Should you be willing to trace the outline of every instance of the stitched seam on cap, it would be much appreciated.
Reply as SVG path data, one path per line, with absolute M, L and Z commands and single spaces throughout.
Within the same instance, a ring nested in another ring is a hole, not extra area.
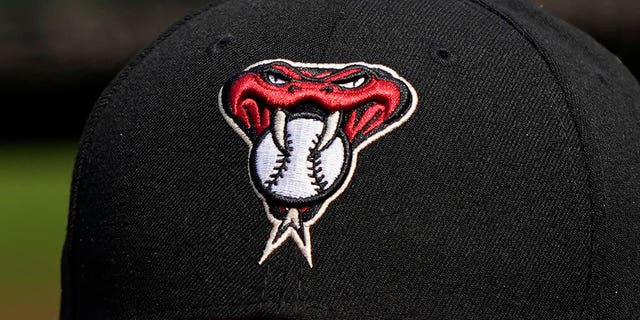
M 581 309 L 578 314 L 585 316 L 587 311 L 587 304 L 591 289 L 591 282 L 593 270 L 594 232 L 594 217 L 597 207 L 595 203 L 594 180 L 594 174 L 591 167 L 585 141 L 584 133 L 580 130 L 578 119 L 575 110 L 579 105 L 571 98 L 574 93 L 564 84 L 564 80 L 559 69 L 558 65 L 554 60 L 547 52 L 545 47 L 535 39 L 535 37 L 513 18 L 506 13 L 482 0 L 466 0 L 482 7 L 502 19 L 511 26 L 529 42 L 544 61 L 555 80 L 563 95 L 567 111 L 578 139 L 580 149 L 587 175 L 587 184 L 589 204 L 589 221 L 590 225 L 589 232 L 589 245 L 588 270 Z
M 218 4 L 211 3 L 206 6 L 187 15 L 177 22 L 172 25 L 162 34 L 147 47 L 137 54 L 127 65 L 114 79 L 106 90 L 102 94 L 97 101 L 86 123 L 76 157 L 76 166 L 74 170 L 71 191 L 71 196 L 67 231 L 67 235 L 64 246 L 65 254 L 63 265 L 66 260 L 66 267 L 65 274 L 68 274 L 65 281 L 68 292 L 62 295 L 68 297 L 66 308 L 67 314 L 61 314 L 65 310 L 60 310 L 62 320 L 67 316 L 71 319 L 76 319 L 76 298 L 77 294 L 75 286 L 75 280 L 76 276 L 73 270 L 74 252 L 73 248 L 75 233 L 74 233 L 77 208 L 77 199 L 78 189 L 83 177 L 85 161 L 93 144 L 93 140 L 94 128 L 100 119 L 105 108 L 112 102 L 111 97 L 116 94 L 123 83 L 128 77 L 145 59 L 150 54 L 161 44 L 193 19 L 204 13 L 219 7 L 231 1 L 228 0 Z
M 329 35 L 327 38 L 327 44 L 324 48 L 328 48 L 333 41 L 335 35 L 337 31 L 338 27 L 342 22 L 346 21 L 348 15 L 343 12 L 347 9 L 343 9 L 342 11 L 338 11 L 338 13 L 343 13 L 339 18 L 335 20 L 329 31 Z M 301 302 L 305 303 L 308 297 L 304 296 L 302 290 L 305 271 L 299 269 L 298 276 L 298 284 L 297 289 L 296 302 L 300 303 Z M 333 2 L 333 7 L 340 7 L 341 3 L 337 2 L 334 0 L 326 0 L 326 6 L 331 7 Z M 323 59 L 327 62 L 334 62 L 332 61 L 326 61 L 329 53 L 329 49 L 326 49 L 323 53 Z M 289 261 L 293 265 L 296 263 L 293 259 L 293 255 L 291 255 Z M 288 302 L 280 301 L 281 304 L 285 304 Z M 291 273 L 291 268 L 288 272 L 288 277 Z M 266 285 L 263 292 L 263 296 L 266 289 Z M 265 276 L 268 277 L 269 273 Z
M 186 310 L 193 312 L 216 312 L 223 308 L 236 307 L 272 307 L 278 309 L 275 315 L 291 316 L 291 314 L 283 314 L 280 310 L 284 307 L 293 307 L 297 310 L 314 310 L 332 314 L 334 316 L 365 316 L 369 319 L 390 319 L 388 315 L 381 315 L 380 313 L 359 311 L 341 310 L 336 308 L 332 308 L 315 302 L 299 302 L 295 303 L 279 301 L 267 301 L 263 302 L 230 304 L 218 304 L 197 306 L 186 309 L 179 308 L 166 310 L 160 312 L 148 313 L 144 313 L 144 316 L 160 316 L 165 317 L 173 315 L 174 312 L 182 312 Z M 423 313 L 405 313 L 393 313 L 394 320 L 396 316 L 406 317 L 421 317 L 428 316 Z M 127 314 L 128 317 L 133 318 L 141 315 L 137 314 Z

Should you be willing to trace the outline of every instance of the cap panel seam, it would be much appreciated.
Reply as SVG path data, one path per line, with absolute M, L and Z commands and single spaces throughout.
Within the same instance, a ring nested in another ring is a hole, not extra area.
M 590 164 L 590 159 L 585 140 L 585 133 L 581 131 L 576 110 L 578 106 L 576 101 L 570 98 L 575 94 L 570 88 L 563 84 L 565 80 L 562 76 L 558 65 L 550 54 L 548 54 L 546 48 L 540 43 L 536 39 L 524 26 L 516 21 L 513 17 L 492 5 L 488 4 L 486 0 L 465 0 L 476 4 L 502 19 L 511 26 L 532 46 L 544 61 L 560 90 L 563 96 L 565 105 L 574 131 L 577 136 L 580 150 L 584 163 L 583 165 L 586 172 L 586 183 L 588 192 L 589 208 L 589 243 L 588 272 L 585 281 L 585 286 L 582 307 L 579 313 L 582 317 L 587 317 L 587 305 L 591 289 L 591 281 L 593 270 L 594 230 L 594 219 L 595 212 L 598 208 L 595 203 L 594 180 L 594 174 Z
M 347 20 L 348 16 L 346 12 L 348 9 L 344 8 L 341 10 L 336 10 L 336 12 L 339 16 L 333 23 L 329 29 L 329 33 L 327 37 L 327 44 L 324 51 L 322 55 L 324 61 L 333 63 L 335 61 L 328 61 L 328 57 L 330 53 L 328 47 L 332 43 L 335 36 L 338 28 L 341 23 Z M 305 274 L 306 272 L 300 269 L 299 268 L 297 278 L 297 294 L 295 299 L 297 303 L 308 303 L 309 298 L 307 294 L 303 290 Z M 333 8 L 340 8 L 340 3 L 333 0 L 327 0 L 325 4 L 329 7 L 332 7 L 331 3 L 334 3 Z M 293 264 L 293 258 L 291 255 L 289 261 Z M 287 273 L 291 275 L 291 270 Z M 348 8 L 352 10 L 354 8 L 350 7 Z M 282 301 L 279 303 L 287 303 Z
M 353 316 L 366 317 L 366 319 L 390 319 L 391 316 L 382 314 L 363 311 L 359 311 L 341 310 L 337 308 L 333 308 L 320 303 L 299 301 L 300 302 L 272 301 L 261 301 L 257 302 L 252 302 L 233 304 L 212 304 L 197 306 L 186 309 L 176 308 L 178 309 L 170 309 L 158 312 L 150 313 L 146 313 L 145 316 L 166 318 L 174 315 L 173 313 L 187 310 L 191 312 L 215 312 L 225 308 L 248 307 L 271 307 L 276 309 L 275 316 L 284 315 L 290 316 L 292 314 L 283 314 L 282 309 L 288 307 L 295 308 L 296 312 L 307 310 L 313 310 L 332 314 L 332 316 L 349 317 Z M 393 317 L 401 316 L 402 317 L 423 317 L 428 316 L 423 313 L 416 313 L 404 312 L 402 313 L 394 313 Z M 137 319 L 135 314 L 127 314 L 128 317 Z
M 94 142 L 93 138 L 95 126 L 99 121 L 104 111 L 110 104 L 113 96 L 117 94 L 123 83 L 134 70 L 161 44 L 193 19 L 204 13 L 226 4 L 229 0 L 219 3 L 210 3 L 206 6 L 189 14 L 171 26 L 147 47 L 138 53 L 114 79 L 106 90 L 100 96 L 94 106 L 89 117 L 86 122 L 76 157 L 71 189 L 71 196 L 69 210 L 67 233 L 64 246 L 64 253 L 62 264 L 67 267 L 63 274 L 63 285 L 69 292 L 62 292 L 63 301 L 67 301 L 65 307 L 60 310 L 60 319 L 76 319 L 76 306 L 75 275 L 73 263 L 74 259 L 73 245 L 75 238 L 74 232 L 77 209 L 77 203 L 78 189 L 84 174 L 85 165 Z M 64 286 L 65 282 L 69 285 Z

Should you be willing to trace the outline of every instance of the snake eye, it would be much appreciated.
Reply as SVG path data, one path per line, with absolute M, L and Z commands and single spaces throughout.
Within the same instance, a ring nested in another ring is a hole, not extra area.
M 272 84 L 278 85 L 282 85 L 288 83 L 291 79 L 281 74 L 274 72 L 268 72 L 264 74 L 264 77 L 266 81 Z
M 340 87 L 346 89 L 353 89 L 358 88 L 364 85 L 368 77 L 364 76 L 358 76 L 358 77 L 346 79 L 335 83 Z

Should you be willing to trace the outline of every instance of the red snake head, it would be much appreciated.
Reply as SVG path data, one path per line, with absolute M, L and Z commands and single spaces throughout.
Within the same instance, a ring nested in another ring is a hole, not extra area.
M 284 132 L 279 132 L 278 122 L 287 120 L 292 113 L 301 112 L 314 112 L 325 118 L 327 126 L 324 131 L 322 140 L 325 145 L 331 141 L 340 130 L 344 133 L 353 147 L 355 147 L 399 120 L 410 111 L 412 100 L 408 84 L 390 71 L 379 67 L 356 63 L 338 66 L 334 68 L 321 65 L 302 65 L 284 61 L 274 61 L 252 67 L 228 81 L 222 91 L 222 104 L 225 112 L 246 135 L 252 141 L 268 129 L 272 129 L 280 147 L 284 148 Z

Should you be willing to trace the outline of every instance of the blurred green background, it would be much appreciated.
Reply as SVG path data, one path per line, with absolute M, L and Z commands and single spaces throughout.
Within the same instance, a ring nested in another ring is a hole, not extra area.
M 48 143 L 4 144 L 0 153 L 0 313 L 0 319 L 53 319 L 57 308 L 58 298 L 58 263 L 60 255 L 60 247 L 65 226 L 65 211 L 67 207 L 68 187 L 74 154 L 74 144 L 70 142 Z
M 206 0 L 173 1 L 129 0 L 0 0 L 0 137 L 0 319 L 57 319 L 59 299 L 59 268 L 62 244 L 64 239 L 71 177 L 76 147 L 84 121 L 101 91 L 133 54 L 142 48 L 186 12 L 203 4 Z M 638 77 L 640 73 L 640 0 L 536 0 L 539 5 L 590 33 L 621 58 Z
M 65 232 L 72 171 L 76 149 L 85 119 L 99 94 L 129 58 L 151 41 L 174 21 L 205 2 L 204 0 L 176 1 L 92 0 L 0 0 L 0 120 L 0 320 L 24 320 L 57 319 L 60 295 L 60 261 Z

